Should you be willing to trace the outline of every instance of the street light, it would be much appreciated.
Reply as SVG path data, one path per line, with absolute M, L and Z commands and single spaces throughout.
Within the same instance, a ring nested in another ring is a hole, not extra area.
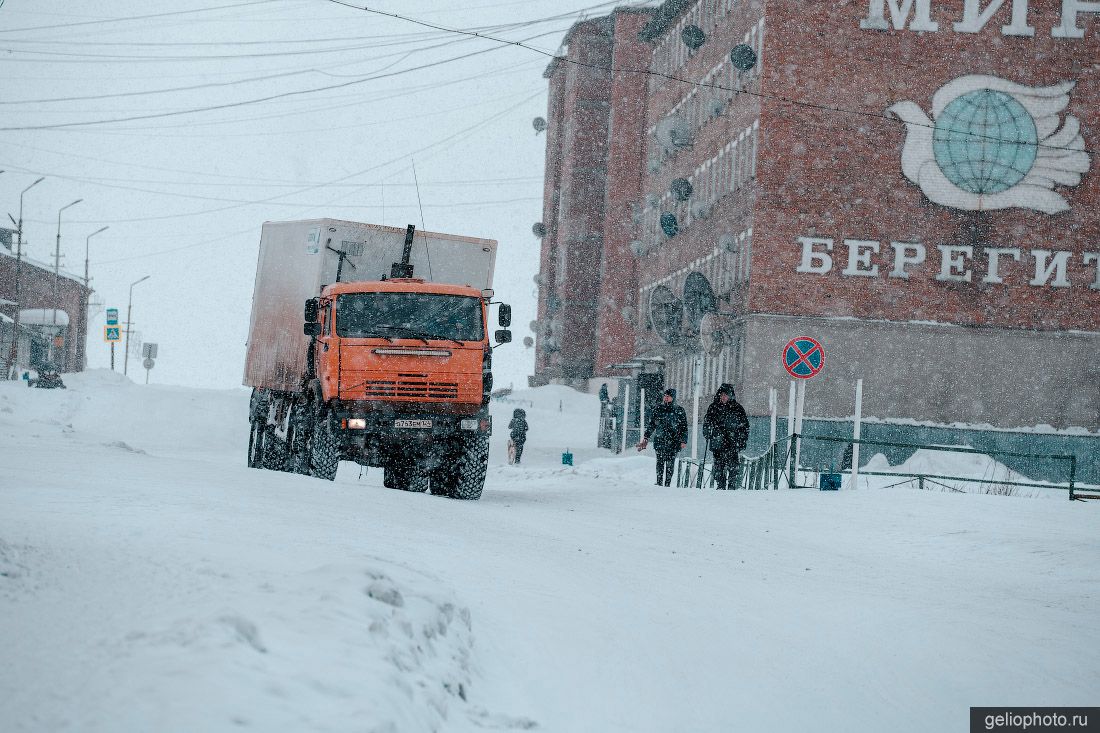
M 58 212 L 58 216 L 57 233 L 55 251 L 55 269 L 54 304 L 53 323 L 56 327 L 56 320 L 57 312 L 60 308 L 59 275 L 60 243 L 61 213 L 65 210 L 81 202 L 83 199 L 78 199 L 63 207 Z
M 132 307 L 132 294 L 134 286 L 150 278 L 150 275 L 147 275 L 142 278 L 130 284 L 127 313 L 126 326 L 126 332 L 124 364 L 124 375 L 128 374 L 129 338 L 132 327 L 131 317 Z
M 89 247 L 91 238 L 109 229 L 109 226 L 105 226 L 86 236 L 86 244 L 84 276 L 84 283 L 86 290 L 86 299 L 81 317 L 81 326 L 77 333 L 83 334 L 83 338 L 78 342 L 78 364 L 84 369 L 86 359 L 85 358 L 87 334 L 87 320 L 88 310 L 90 306 L 90 297 L 91 293 L 89 271 Z
M 23 218 L 23 198 L 25 193 L 45 179 L 41 177 L 21 191 L 20 198 L 19 218 L 16 224 L 17 230 L 17 252 L 15 287 L 15 308 L 13 322 L 13 337 L 7 367 L 9 376 L 14 367 L 17 357 L 18 336 L 20 316 L 20 302 L 21 269 Z
M 85 287 L 89 289 L 89 246 L 91 238 L 109 229 L 109 226 L 104 226 L 86 237 L 86 248 L 84 280 Z

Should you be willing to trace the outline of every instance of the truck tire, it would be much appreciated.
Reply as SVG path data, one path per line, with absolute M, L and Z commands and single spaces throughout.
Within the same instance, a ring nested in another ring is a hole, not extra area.
M 277 436 L 273 425 L 265 425 L 264 430 L 264 449 L 262 467 L 268 470 L 277 471 L 285 471 L 288 463 L 287 443 Z
M 420 472 L 410 471 L 407 476 L 404 486 L 405 490 L 411 492 L 422 493 L 428 491 L 430 480 L 429 474 L 425 472 Z
M 309 444 L 309 452 L 310 474 L 317 478 L 330 481 L 335 479 L 339 463 L 339 450 L 334 422 L 330 412 L 322 408 L 315 412 L 311 437 Z
M 303 475 L 310 475 L 310 437 L 311 431 L 308 411 L 305 407 L 294 406 L 291 420 L 291 437 L 289 443 L 289 452 L 288 471 Z
M 250 421 L 250 431 L 248 448 L 247 461 L 249 467 L 258 469 L 263 467 L 264 442 L 265 432 L 264 425 L 257 420 L 254 419 Z
M 399 489 L 411 492 L 426 492 L 429 487 L 429 474 L 418 472 L 413 468 L 407 467 L 384 467 L 383 484 L 385 488 Z
M 489 440 L 488 435 L 479 435 L 464 439 L 462 452 L 459 456 L 455 472 L 456 476 L 450 496 L 456 499 L 473 501 L 481 498 L 486 477 L 489 451 Z

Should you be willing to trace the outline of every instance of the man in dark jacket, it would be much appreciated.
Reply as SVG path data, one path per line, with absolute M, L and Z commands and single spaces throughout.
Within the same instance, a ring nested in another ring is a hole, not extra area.
M 657 456 L 657 478 L 656 485 L 670 486 L 676 457 L 679 451 L 687 445 L 688 425 L 686 414 L 682 407 L 675 404 L 676 390 L 670 388 L 665 390 L 661 404 L 654 410 L 644 434 L 643 440 L 638 445 L 638 451 L 646 449 L 650 436 L 654 437 L 654 446 Z
M 736 401 L 733 386 L 729 384 L 723 384 L 717 392 L 713 401 L 707 410 L 703 421 L 702 432 L 714 457 L 713 473 L 718 489 L 726 489 L 729 483 L 736 489 L 739 454 L 747 444 L 749 433 L 749 424 L 745 409 Z

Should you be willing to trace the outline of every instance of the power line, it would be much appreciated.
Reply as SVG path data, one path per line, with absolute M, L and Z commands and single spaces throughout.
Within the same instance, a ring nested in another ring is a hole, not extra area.
M 285 92 L 252 99 L 174 111 L 107 119 L 42 125 L 32 125 L 0 127 L 1 132 L 47 130 L 93 126 L 123 122 L 140 121 L 235 108 L 292 97 L 354 86 L 371 81 L 388 78 L 442 65 L 479 55 L 499 50 L 499 46 L 477 51 L 384 74 L 379 74 L 327 86 Z M 536 34 L 525 41 L 548 34 Z
M 251 6 L 268 4 L 279 2 L 279 0 L 253 0 L 248 2 L 190 10 L 186 10 L 128 17 L 103 19 L 61 24 L 5 29 L 0 29 L 0 33 L 10 33 L 41 30 L 48 30 L 121 22 L 128 22 L 173 16 L 190 15 L 227 9 L 236 9 Z
M 757 97 L 796 106 L 828 112 L 884 120 L 893 123 L 936 130 L 936 125 L 917 122 L 904 122 L 897 118 L 880 113 L 821 104 L 792 99 L 784 96 L 727 87 L 720 84 L 701 82 L 647 69 L 619 68 L 592 63 L 583 62 L 527 45 L 521 40 L 516 41 L 498 38 L 480 32 L 449 28 L 395 13 L 357 6 L 342 0 L 327 0 L 328 2 L 377 15 L 393 18 L 432 29 L 481 38 L 510 46 L 515 46 L 536 52 L 557 61 L 577 66 L 604 71 L 652 76 L 695 86 Z M 1018 140 L 964 130 L 950 130 L 973 138 L 1005 143 L 1018 143 Z M 1049 145 L 1040 142 L 1033 145 L 1040 148 L 1072 152 L 1081 151 L 1095 156 L 1097 152 L 1084 148 Z
M 106 224 L 160 221 L 208 215 L 241 208 L 246 206 L 267 204 L 282 205 L 282 199 L 347 181 L 370 172 L 378 170 L 454 141 L 520 107 L 541 95 L 540 91 L 501 111 L 441 139 L 406 154 L 399 155 L 386 161 L 352 173 L 319 184 L 306 186 L 293 191 L 262 199 L 234 203 L 221 207 L 177 214 L 121 219 L 71 220 L 72 224 L 86 224 L 91 223 Z M 307 208 L 321 208 L 349 194 L 344 194 L 327 203 L 314 205 Z M 369 184 L 359 184 L 358 189 L 364 188 Z M 35 223 L 49 223 L 35 220 Z

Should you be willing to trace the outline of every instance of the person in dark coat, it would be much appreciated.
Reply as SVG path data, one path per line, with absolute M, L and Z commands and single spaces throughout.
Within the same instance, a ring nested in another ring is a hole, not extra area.
M 645 450 L 651 435 L 654 439 L 654 446 L 657 456 L 657 478 L 656 485 L 670 486 L 676 457 L 680 450 L 686 447 L 688 432 L 688 422 L 684 408 L 675 404 L 676 390 L 670 388 L 665 390 L 661 403 L 654 411 L 649 421 L 642 441 L 638 445 L 638 451 Z
M 722 385 L 717 392 L 713 401 L 706 411 L 702 427 L 702 432 L 714 457 L 713 472 L 718 489 L 726 489 L 731 483 L 735 489 L 739 462 L 739 454 L 747 445 L 749 433 L 749 424 L 746 412 L 736 399 L 733 386 L 727 383 Z
M 509 424 L 510 436 L 515 450 L 514 461 L 515 464 L 520 464 L 524 446 L 528 430 L 528 424 L 525 418 L 525 411 L 518 408 L 514 410 L 512 419 Z

